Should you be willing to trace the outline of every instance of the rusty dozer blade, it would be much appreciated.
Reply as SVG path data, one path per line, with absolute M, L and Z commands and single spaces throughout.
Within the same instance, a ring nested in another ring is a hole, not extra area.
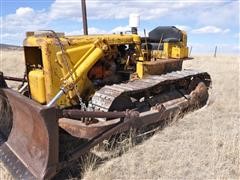
M 56 113 L 54 108 L 46 108 L 25 97 L 10 89 L 6 89 L 2 88 L 0 93 L 9 103 L 11 107 L 12 117 L 12 127 L 11 132 L 6 142 L 3 143 L 0 147 L 0 159 L 15 179 L 34 179 L 39 178 L 43 179 L 51 177 L 56 173 L 56 165 L 58 162 L 58 127 Z

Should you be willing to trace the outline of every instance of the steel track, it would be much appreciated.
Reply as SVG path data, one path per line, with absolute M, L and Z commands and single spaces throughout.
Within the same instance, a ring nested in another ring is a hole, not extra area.
M 111 110 L 113 103 L 116 99 L 122 96 L 126 96 L 131 97 L 136 96 L 139 94 L 145 94 L 150 93 L 156 89 L 156 88 L 160 89 L 164 89 L 165 87 L 170 85 L 175 86 L 179 85 L 181 81 L 187 81 L 189 84 L 194 78 L 198 78 L 202 81 L 209 87 L 211 80 L 210 81 L 210 76 L 207 72 L 203 72 L 189 69 L 187 70 L 177 71 L 169 73 L 162 75 L 151 75 L 147 76 L 142 79 L 135 80 L 124 83 L 111 85 L 107 85 L 102 88 L 96 92 L 92 98 L 92 103 L 96 110 L 99 110 L 107 112 L 107 111 Z

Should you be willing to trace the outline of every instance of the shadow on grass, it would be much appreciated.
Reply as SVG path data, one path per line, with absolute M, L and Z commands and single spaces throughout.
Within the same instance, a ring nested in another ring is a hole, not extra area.
M 101 165 L 114 158 L 121 156 L 135 146 L 140 144 L 151 137 L 159 131 L 164 129 L 165 127 L 170 125 L 183 116 L 183 115 L 178 114 L 174 116 L 174 117 L 146 127 L 142 129 L 131 129 L 127 132 L 115 135 L 94 147 L 90 152 L 84 155 L 76 161 L 70 166 L 62 170 L 53 178 L 54 180 L 65 179 L 82 179 L 85 173 L 93 170 L 97 168 Z

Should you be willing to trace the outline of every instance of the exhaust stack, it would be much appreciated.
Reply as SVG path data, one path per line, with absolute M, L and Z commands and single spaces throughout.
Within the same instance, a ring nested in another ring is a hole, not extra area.
M 140 15 L 138 14 L 133 14 L 133 13 L 129 15 L 129 27 L 131 27 L 131 30 L 132 34 L 138 34 L 137 29 L 139 27 L 140 21 Z
M 88 31 L 87 18 L 86 3 L 86 1 L 85 0 L 81 0 L 82 13 L 83 27 L 84 35 L 88 35 Z

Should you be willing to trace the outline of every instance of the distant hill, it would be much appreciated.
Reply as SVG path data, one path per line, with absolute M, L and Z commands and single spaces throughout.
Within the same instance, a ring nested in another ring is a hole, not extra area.
M 7 50 L 22 50 L 23 48 L 24 47 L 14 45 L 4 44 L 0 44 L 0 49 Z

